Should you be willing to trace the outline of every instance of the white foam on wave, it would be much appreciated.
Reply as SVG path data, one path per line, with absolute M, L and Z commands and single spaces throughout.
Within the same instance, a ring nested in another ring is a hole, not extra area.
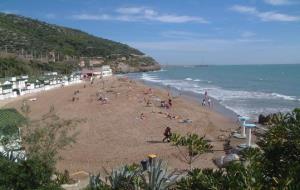
M 297 99 L 297 98 L 293 96 L 289 96 L 276 93 L 272 93 L 272 96 L 284 99 L 284 100 L 299 101 L 300 99 Z
M 270 93 L 251 91 L 233 90 L 229 90 L 221 88 L 216 86 L 210 85 L 204 85 L 199 86 L 199 83 L 193 83 L 193 81 L 196 82 L 196 81 L 190 78 L 185 78 L 183 82 L 183 80 L 161 80 L 158 76 L 145 73 L 143 73 L 141 79 L 153 82 L 158 82 L 164 85 L 169 85 L 173 87 L 183 89 L 183 88 L 197 93 L 204 93 L 206 90 L 209 94 L 209 95 L 218 100 L 222 101 L 238 99 L 281 99 L 286 100 L 295 101 L 299 100 L 297 98 L 293 96 L 289 96 L 277 93 Z
M 168 70 L 164 69 L 159 69 L 161 70 L 150 71 L 155 73 L 160 72 L 166 72 Z
M 192 81 L 198 82 L 202 81 L 200 79 L 196 79 Z
M 276 93 L 270 93 L 251 91 L 232 90 L 228 90 L 220 88 L 214 88 L 214 90 L 210 92 L 210 95 L 219 100 L 225 100 L 244 99 L 264 99 L 268 100 L 272 99 L 273 100 L 280 99 L 293 101 L 297 101 L 296 97 L 284 95 Z
M 162 82 L 161 81 L 157 76 L 145 73 L 143 73 L 141 77 L 142 80 L 153 82 L 158 83 Z
M 228 109 L 231 110 L 236 113 L 240 115 L 246 116 L 251 118 L 255 120 L 256 120 L 258 115 L 261 114 L 268 114 L 281 112 L 284 113 L 291 111 L 289 108 L 283 108 L 267 107 L 263 107 L 257 108 L 259 107 L 249 108 L 250 107 L 245 108 L 245 106 L 230 106 L 225 104 L 224 106 Z

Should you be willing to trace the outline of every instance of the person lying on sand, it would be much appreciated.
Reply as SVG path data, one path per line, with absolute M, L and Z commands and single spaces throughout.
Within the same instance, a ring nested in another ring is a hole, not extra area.
M 163 109 L 164 108 L 166 104 L 165 101 L 161 101 L 160 105 Z
M 163 108 L 169 109 L 170 107 L 171 106 L 167 103 L 165 103 L 167 102 L 163 100 L 162 102 L 161 100 L 161 105 L 159 105 Z
M 145 119 L 145 117 L 144 113 L 142 113 L 141 112 L 140 117 L 141 120 Z
M 103 98 L 101 95 L 98 99 L 99 102 L 100 100 L 102 104 L 104 104 L 108 103 L 108 98 Z
M 150 88 L 144 91 L 144 93 L 145 95 L 150 94 L 152 94 L 152 88 Z
M 147 100 L 146 102 L 146 106 L 149 107 L 152 105 L 150 101 L 151 100 Z
M 163 141 L 164 143 L 167 139 L 167 142 L 170 142 L 170 137 L 172 136 L 171 129 L 170 127 L 167 127 L 164 132 L 164 136 Z

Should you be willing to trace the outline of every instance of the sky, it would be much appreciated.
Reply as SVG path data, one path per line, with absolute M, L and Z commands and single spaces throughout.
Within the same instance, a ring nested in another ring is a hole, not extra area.
M 97 36 L 124 43 L 136 48 L 153 57 L 162 64 L 178 64 L 182 65 L 205 64 L 287 64 L 300 63 L 300 0 L 0 0 L 0 12 L 17 14 L 45 21 L 50 23 L 79 29 Z

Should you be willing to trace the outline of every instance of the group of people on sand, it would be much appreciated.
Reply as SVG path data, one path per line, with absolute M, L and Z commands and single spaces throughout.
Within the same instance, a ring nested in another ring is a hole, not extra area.
M 78 91 L 77 89 L 76 92 L 75 90 L 73 94 L 75 95 L 72 97 L 72 102 L 78 101 L 79 99 L 80 98 L 76 95 L 80 93 L 79 89 Z
M 207 107 L 212 108 L 213 105 L 212 102 L 211 98 L 209 97 L 207 91 L 205 91 L 203 100 L 202 101 L 202 106 L 209 106 Z
M 170 95 L 170 93 L 168 93 L 168 100 L 167 101 L 163 100 L 161 102 L 161 107 L 163 108 L 170 109 L 173 105 L 172 99 Z
M 170 98 L 169 97 L 167 101 L 163 100 L 161 102 L 161 107 L 163 108 L 170 109 L 172 106 L 172 99 Z

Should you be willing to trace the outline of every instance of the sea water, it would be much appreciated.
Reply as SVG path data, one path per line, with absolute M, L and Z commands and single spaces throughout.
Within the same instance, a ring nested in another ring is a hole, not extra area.
M 278 112 L 288 112 L 300 106 L 300 65 L 245 65 L 191 66 L 165 66 L 162 70 L 153 72 L 134 74 L 134 77 L 156 84 L 175 88 L 181 91 L 189 91 L 198 94 L 204 94 L 206 92 L 222 105 L 238 114 L 255 118 L 260 114 L 266 114 Z

